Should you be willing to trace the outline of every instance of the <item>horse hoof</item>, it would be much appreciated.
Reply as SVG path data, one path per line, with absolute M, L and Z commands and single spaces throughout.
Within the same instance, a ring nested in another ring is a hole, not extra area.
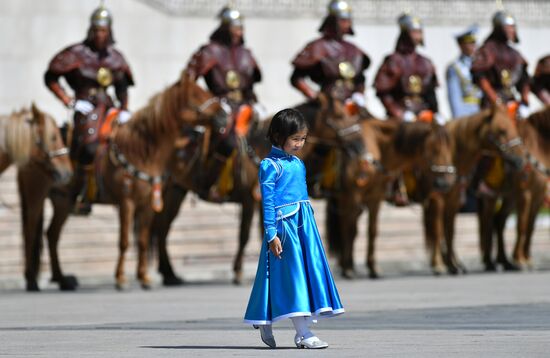
M 238 286 L 242 284 L 242 272 L 235 272 L 235 275 L 232 281 L 233 284 Z
M 484 268 L 485 272 L 496 272 L 497 268 L 496 270 L 496 265 L 493 263 L 486 263 Z
M 118 278 L 116 279 L 115 288 L 119 291 L 125 291 L 127 288 L 128 290 L 128 284 L 126 279 L 124 278 Z
M 503 269 L 506 271 L 518 271 L 520 270 L 520 266 L 514 264 L 508 261 L 506 261 L 502 263 Z
M 150 278 L 147 276 L 146 276 L 142 278 L 139 278 L 140 283 L 143 290 L 150 290 L 152 287 Z
M 67 275 L 69 276 L 64 276 L 59 282 L 59 287 L 61 291 L 75 291 L 76 289 L 79 285 L 78 281 L 76 277 L 71 275 Z
M 369 273 L 368 277 L 371 279 L 377 279 L 381 278 L 380 274 L 376 271 L 374 270 L 370 270 Z
M 175 275 L 171 276 L 167 276 L 163 277 L 163 286 L 171 287 L 184 285 L 185 283 L 185 281 L 181 278 Z
M 342 277 L 350 280 L 355 278 L 355 274 L 354 270 L 350 269 L 344 269 L 342 272 Z
M 27 282 L 26 287 L 26 291 L 29 292 L 40 292 L 40 289 L 36 281 L 32 281 L 34 282 Z

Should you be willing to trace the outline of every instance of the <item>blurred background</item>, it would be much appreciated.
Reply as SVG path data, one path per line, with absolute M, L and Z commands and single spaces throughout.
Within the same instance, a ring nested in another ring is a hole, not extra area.
M 150 97 L 178 79 L 191 54 L 207 41 L 219 22 L 216 16 L 227 0 L 106 0 L 104 5 L 112 11 L 116 47 L 124 54 L 132 69 L 136 83 L 129 91 L 129 108 L 133 111 L 145 105 Z M 40 108 L 52 114 L 59 123 L 70 119 L 70 114 L 44 85 L 43 76 L 49 61 L 61 48 L 84 40 L 92 11 L 100 4 L 100 0 L 0 0 L 0 113 L 5 114 L 35 101 Z M 364 0 L 349 0 L 353 9 L 355 37 L 346 37 L 370 55 L 372 63 L 367 72 L 367 106 L 377 117 L 384 117 L 384 111 L 372 88 L 373 77 L 385 56 L 393 51 L 398 34 L 397 18 L 404 10 L 414 13 L 424 21 L 425 46 L 419 50 L 435 63 L 440 84 L 437 94 L 441 113 L 448 118 L 450 114 L 445 87 L 445 69 L 460 53 L 453 35 L 476 23 L 480 26 L 479 41 L 483 41 L 490 31 L 492 15 L 498 10 L 495 0 Z M 264 80 L 254 89 L 270 113 L 303 101 L 302 95 L 290 86 L 291 60 L 305 44 L 319 36 L 318 29 L 326 13 L 327 0 L 243 0 L 231 2 L 245 15 L 245 41 L 258 60 Z M 191 279 L 231 279 L 231 263 L 237 244 L 239 208 L 232 204 L 215 205 L 198 201 L 192 197 L 187 199 L 170 235 L 170 249 L 178 272 Z M 62 234 L 60 253 L 66 271 L 91 280 L 99 276 L 111 283 L 117 248 L 117 214 L 112 206 L 96 206 L 90 218 L 71 217 Z M 378 260 L 385 271 L 402 273 L 420 269 L 429 274 L 420 224 L 421 211 L 417 205 L 406 209 L 382 209 Z M 13 167 L 0 177 L 0 286 L 22 286 L 22 244 L 15 172 Z M 538 59 L 550 51 L 550 0 L 509 0 L 503 4 L 516 18 L 520 43 L 516 46 L 527 59 L 531 75 Z M 467 266 L 479 268 L 477 224 L 472 214 L 458 218 L 457 249 Z M 534 243 L 535 262 L 546 266 L 550 265 L 549 216 L 543 216 L 538 226 Z M 245 265 L 245 277 L 251 278 L 255 272 L 259 242 L 258 230 L 253 230 Z M 366 218 L 362 218 L 356 248 L 357 264 L 364 276 Z M 43 285 L 50 278 L 46 250 L 42 255 Z M 324 217 L 323 202 L 315 202 L 316 216 L 322 231 Z M 515 236 L 513 220 L 509 220 L 507 233 L 510 246 Z M 133 273 L 135 250 L 129 250 L 129 273 Z M 533 96 L 531 103 L 534 110 L 541 106 Z M 46 220 L 52 215 L 48 205 Z
M 149 97 L 177 79 L 192 53 L 205 43 L 218 24 L 217 14 L 228 2 L 224 0 L 106 0 L 105 4 L 112 12 L 114 20 L 113 29 L 117 47 L 124 54 L 132 69 L 137 85 L 130 89 L 130 109 L 135 110 L 144 105 Z M 100 0 L 1 0 L 0 8 L 0 112 L 5 113 L 34 101 L 61 121 L 68 119 L 68 113 L 43 84 L 43 75 L 49 61 L 57 51 L 84 38 L 89 25 L 90 14 L 100 4 Z M 367 106 L 376 116 L 384 117 L 384 111 L 372 88 L 373 77 L 385 56 L 393 51 L 398 34 L 397 17 L 405 10 L 418 15 L 424 22 L 425 46 L 419 50 L 433 60 L 441 83 L 437 93 L 442 115 L 448 117 L 450 113 L 446 95 L 444 74 L 447 65 L 458 56 L 459 51 L 453 36 L 475 22 L 480 26 L 479 38 L 482 42 L 491 30 L 491 17 L 498 8 L 495 0 L 350 0 L 354 16 L 355 37 L 346 37 L 370 55 L 372 63 L 367 72 Z M 317 31 L 326 12 L 327 0 L 238 0 L 231 2 L 245 15 L 245 40 L 255 55 L 263 72 L 263 81 L 255 87 L 259 99 L 270 113 L 303 100 L 301 94 L 290 86 L 291 60 L 305 44 L 318 36 Z M 547 40 L 550 36 L 550 0 L 509 0 L 503 4 L 517 18 L 520 41 L 518 48 L 528 61 L 530 75 L 538 59 L 550 51 Z M 533 110 L 541 104 L 533 97 Z

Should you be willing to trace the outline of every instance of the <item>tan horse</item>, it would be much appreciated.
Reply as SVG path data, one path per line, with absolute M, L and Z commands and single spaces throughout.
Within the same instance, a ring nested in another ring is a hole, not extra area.
M 339 263 L 344 278 L 354 277 L 353 245 L 357 232 L 357 221 L 365 207 L 368 211 L 368 239 L 367 266 L 370 278 L 377 278 L 380 274 L 376 264 L 375 253 L 375 243 L 378 232 L 378 216 L 381 204 L 384 200 L 387 184 L 404 170 L 413 169 L 431 173 L 434 187 L 448 188 L 454 180 L 454 172 L 451 161 L 450 142 L 445 130 L 440 125 L 421 122 L 413 123 L 401 123 L 394 121 L 383 121 L 371 119 L 362 123 L 362 131 L 368 153 L 358 160 L 352 160 L 346 167 L 346 175 L 348 181 L 341 192 L 329 204 L 327 216 L 328 222 L 329 243 L 333 244 L 340 238 Z M 376 174 L 365 181 L 357 180 L 359 171 L 368 165 L 376 167 Z M 432 251 L 432 268 L 436 266 L 441 260 L 437 258 L 440 253 L 439 249 L 435 244 Z
M 269 151 L 271 146 L 265 138 L 270 120 L 266 120 L 253 127 L 245 141 L 238 141 L 236 156 L 232 157 L 233 165 L 230 179 L 233 184 L 233 189 L 224 202 L 233 202 L 241 204 L 241 215 L 239 231 L 239 243 L 233 264 L 234 277 L 233 282 L 240 285 L 242 278 L 242 268 L 244 251 L 249 239 L 251 225 L 255 209 L 259 207 L 258 174 L 258 163 Z M 166 205 L 164 211 L 156 215 L 152 229 L 153 240 L 157 242 L 159 261 L 159 271 L 163 277 L 164 285 L 177 285 L 183 282 L 174 272 L 171 265 L 167 248 L 167 235 L 172 222 L 178 214 L 179 208 L 188 191 L 198 192 L 202 189 L 197 177 L 211 166 L 199 160 L 204 137 L 200 137 L 198 142 L 187 147 L 184 155 L 181 151 L 175 155 L 175 166 L 172 170 L 173 175 L 167 186 L 164 196 Z M 339 101 L 320 96 L 317 103 L 305 103 L 294 108 L 305 114 L 310 129 L 307 141 L 316 145 L 321 143 L 339 147 L 349 142 L 358 129 L 357 118 L 351 117 L 344 112 L 344 108 Z M 216 131 L 213 131 L 209 147 L 216 153 Z M 300 156 L 308 157 L 311 153 L 307 148 Z M 311 111 L 313 106 L 315 110 Z
M 42 246 L 42 238 L 41 231 L 35 230 L 36 222 L 40 221 L 43 215 L 42 210 L 32 210 L 35 203 L 40 200 L 41 192 L 39 188 L 44 182 L 61 185 L 68 183 L 72 175 L 72 168 L 67 149 L 64 144 L 59 130 L 54 119 L 49 115 L 41 111 L 33 104 L 30 109 L 24 109 L 5 117 L 0 117 L 1 136 L 5 140 L 2 146 L 3 150 L 0 154 L 3 172 L 9 164 L 14 163 L 18 166 L 18 186 L 22 219 L 22 229 L 24 240 L 25 274 L 27 289 L 32 291 L 38 288 L 36 281 L 39 269 L 39 262 Z M 34 174 L 28 187 L 23 186 L 19 173 L 34 167 Z M 57 276 L 55 262 L 52 261 L 52 272 Z
M 523 267 L 532 268 L 530 247 L 538 213 L 543 204 L 547 194 L 547 185 L 550 175 L 550 106 L 538 112 L 534 113 L 525 120 L 518 121 L 517 126 L 519 134 L 525 146 L 526 154 L 527 170 L 515 173 L 508 189 L 504 188 L 500 191 L 502 198 L 502 203 L 499 209 L 494 213 L 494 226 L 497 236 L 497 251 L 496 264 L 502 265 L 504 269 L 515 270 Z M 514 264 L 507 259 L 504 242 L 504 231 L 507 218 L 515 207 L 517 212 L 516 241 L 513 254 Z M 485 246 L 488 250 L 482 252 L 487 269 L 494 269 L 491 258 L 490 246 Z M 484 205 L 492 205 L 488 198 L 483 198 Z M 485 236 L 484 241 L 493 239 Z
M 210 94 L 204 91 L 183 73 L 181 79 L 151 99 L 148 105 L 133 114 L 131 121 L 119 127 L 112 137 L 108 146 L 99 149 L 96 159 L 98 186 L 102 187 L 97 203 L 113 204 L 119 207 L 120 232 L 119 247 L 120 253 L 116 268 L 116 285 L 120 290 L 126 286 L 124 267 L 125 254 L 129 245 L 129 236 L 135 219 L 137 229 L 138 253 L 138 261 L 137 276 L 143 288 L 150 288 L 150 280 L 147 270 L 147 251 L 150 226 L 155 210 L 162 210 L 161 187 L 163 176 L 175 147 L 175 141 L 181 128 L 203 125 L 209 125 L 213 118 L 219 116 L 226 116 L 217 100 Z M 64 191 L 49 190 L 53 188 L 45 186 L 45 192 L 50 194 L 54 208 L 54 216 L 48 230 L 49 245 L 57 254 L 57 245 L 61 229 L 73 205 L 66 186 Z M 32 228 L 36 232 L 41 231 L 41 226 Z M 31 181 L 27 179 L 26 184 L 30 185 Z
M 72 175 L 72 170 L 70 162 L 67 157 L 68 150 L 60 139 L 60 135 L 55 120 L 49 115 L 39 110 L 33 103 L 30 109 L 23 109 L 6 116 L 0 116 L 0 174 L 6 170 L 12 163 L 21 168 L 31 161 L 38 163 L 60 183 L 68 182 Z
M 447 123 L 446 126 L 451 138 L 453 161 L 457 171 L 457 181 L 445 195 L 444 201 L 434 202 L 424 208 L 424 219 L 425 231 L 432 230 L 433 225 L 440 225 L 430 220 L 430 212 L 439 212 L 443 209 L 445 242 L 444 253 L 444 261 L 450 274 L 456 274 L 460 272 L 466 273 L 466 269 L 458 259 L 454 249 L 454 241 L 455 219 L 461 204 L 461 190 L 468 185 L 471 174 L 475 168 L 482 153 L 490 154 L 501 157 L 510 162 L 517 169 L 522 167 L 523 148 L 514 124 L 509 119 L 506 107 L 499 105 L 471 116 L 455 119 Z M 431 245 L 429 236 L 427 236 L 428 245 Z

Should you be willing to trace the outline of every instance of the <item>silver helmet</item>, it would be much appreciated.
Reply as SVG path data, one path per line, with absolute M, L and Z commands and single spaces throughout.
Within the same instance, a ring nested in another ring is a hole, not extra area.
M 492 21 L 493 27 L 501 27 L 506 25 L 510 25 L 514 26 L 516 25 L 516 21 L 513 15 L 505 10 L 501 10 L 496 12 L 493 16 Z
M 229 6 L 225 6 L 220 12 L 218 16 L 220 18 L 222 26 L 223 25 L 238 26 L 242 26 L 243 24 L 243 17 L 239 11 Z
M 110 12 L 103 4 L 94 10 L 90 18 L 91 25 L 94 26 L 105 26 L 110 27 L 112 24 L 112 17 Z
M 398 24 L 401 30 L 401 31 L 420 30 L 423 28 L 421 20 L 416 16 L 412 15 L 408 13 L 404 13 L 398 17 Z
M 335 16 L 336 18 L 347 19 L 351 19 L 352 13 L 352 9 L 351 7 L 346 1 L 342 0 L 332 0 L 329 4 L 327 8 L 328 8 L 328 15 Z

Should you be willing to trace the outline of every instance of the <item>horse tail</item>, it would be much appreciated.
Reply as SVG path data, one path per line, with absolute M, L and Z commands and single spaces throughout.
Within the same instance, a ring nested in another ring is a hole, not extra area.
M 32 129 L 28 122 L 29 119 L 27 110 L 15 113 L 4 119 L 6 123 L 2 126 L 4 130 L 5 148 L 6 152 L 15 165 L 19 167 L 25 165 L 30 159 L 32 143 Z

